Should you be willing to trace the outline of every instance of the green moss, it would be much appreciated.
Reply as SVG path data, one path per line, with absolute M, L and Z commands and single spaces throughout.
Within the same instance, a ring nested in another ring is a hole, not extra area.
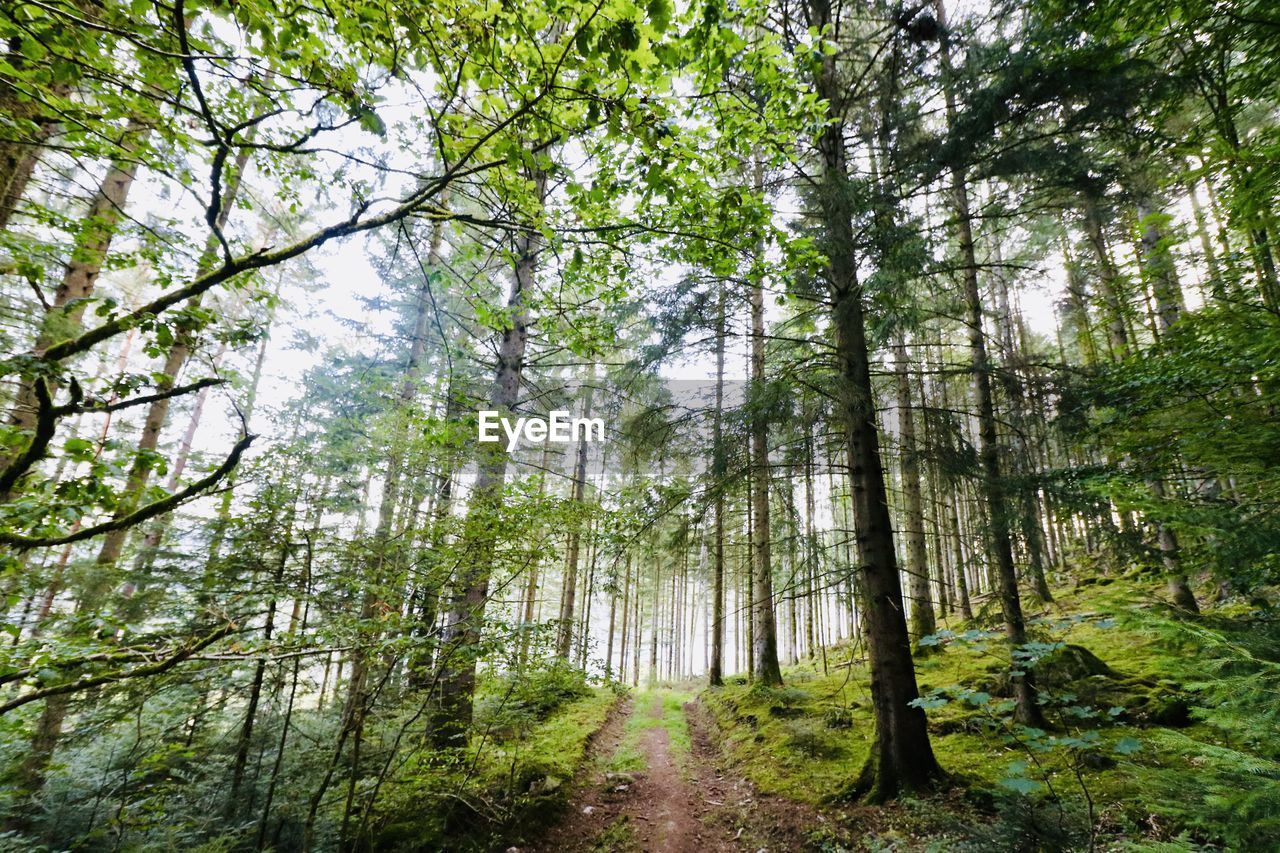
M 502 739 L 482 733 L 474 735 L 467 751 L 446 762 L 428 748 L 415 751 L 387 784 L 379 801 L 379 849 L 424 849 L 489 850 L 499 834 L 514 830 L 530 838 L 560 811 L 586 759 L 591 737 L 601 729 L 620 697 L 611 689 L 594 687 L 547 712 L 540 720 L 520 726 L 519 733 Z
M 787 671 L 788 686 L 780 689 L 732 684 L 702 693 L 702 701 L 719 725 L 729 751 L 761 790 L 799 801 L 817 804 L 841 789 L 859 770 L 869 748 L 870 715 L 865 706 L 865 686 L 845 677 L 840 669 L 827 676 L 804 668 Z M 831 727 L 826 722 L 837 717 L 842 727 Z
M 1088 832 L 1088 798 L 1092 799 L 1096 824 L 1114 849 L 1198 849 L 1195 845 L 1216 844 L 1238 849 L 1262 849 L 1280 835 L 1280 749 L 1274 734 L 1280 715 L 1280 627 L 1240 619 L 1246 611 L 1214 611 L 1195 621 L 1179 618 L 1162 605 L 1159 578 L 1125 578 L 1058 593 L 1058 600 L 1031 617 L 1032 639 L 1080 647 L 1054 653 L 1041 662 L 1054 728 L 1040 739 L 1050 748 L 1029 752 L 1008 738 L 1009 729 L 994 724 L 989 709 L 955 700 L 928 712 L 933 749 L 939 761 L 989 812 L 983 828 L 969 815 L 955 837 L 979 838 L 1010 820 L 1009 832 L 1037 832 L 1058 820 L 1048 784 L 1061 802 L 1071 832 Z M 749 778 L 764 791 L 819 806 L 845 789 L 861 769 L 873 732 L 866 665 L 843 648 L 828 650 L 828 675 L 807 664 L 783 671 L 787 688 L 772 690 L 737 684 L 703 691 L 701 700 L 720 726 L 727 750 Z M 1009 655 L 997 636 L 984 643 L 953 644 L 916 662 L 921 692 L 957 686 L 997 695 L 1007 692 Z M 1014 777 L 1042 783 L 1029 798 L 1000 783 Z M 1061 740 L 1084 735 L 1084 746 Z M 973 626 L 951 624 L 957 632 Z
M 593 849 L 602 853 L 629 853 L 640 850 L 639 844 L 629 818 L 623 815 L 608 825 L 594 842 Z

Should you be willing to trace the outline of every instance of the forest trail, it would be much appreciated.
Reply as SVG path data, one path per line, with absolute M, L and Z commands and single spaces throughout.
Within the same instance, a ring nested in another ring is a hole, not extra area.
M 690 695 L 671 690 L 644 691 L 629 699 L 596 739 L 592 776 L 578 788 L 563 819 L 538 842 L 519 851 L 654 851 L 658 853 L 782 850 L 800 849 L 804 835 L 820 820 L 804 806 L 759 793 L 747 780 L 723 762 L 714 723 Z

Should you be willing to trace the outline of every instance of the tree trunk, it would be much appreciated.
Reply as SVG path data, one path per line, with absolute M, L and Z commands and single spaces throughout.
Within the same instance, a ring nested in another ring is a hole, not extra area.
M 1086 233 L 1099 267 L 1099 281 L 1109 316 L 1107 326 L 1107 339 L 1114 358 L 1122 359 L 1128 356 L 1130 343 L 1127 327 L 1128 308 L 1126 299 L 1120 290 L 1119 274 L 1111 257 L 1103 228 L 1102 217 L 1097 199 L 1091 194 L 1086 194 L 1084 204 Z
M 905 342 L 900 333 L 895 346 L 895 370 L 897 389 L 897 407 L 900 447 L 900 467 L 905 508 L 906 568 L 911 606 L 910 634 L 917 641 L 936 632 L 936 625 L 931 590 L 925 533 L 921 483 L 914 415 Z
M 75 236 L 74 245 L 49 311 L 45 315 L 33 347 L 33 353 L 38 357 L 55 344 L 74 336 L 79 329 L 87 298 L 91 296 L 117 230 L 139 165 L 131 159 L 121 159 L 111 164 Z M 20 382 L 9 417 L 10 424 L 20 430 L 34 431 L 39 407 L 33 377 L 24 375 Z M 139 122 L 131 120 L 125 129 L 121 145 L 127 157 L 141 145 L 145 130 Z M 18 451 L 0 455 L 0 469 L 7 467 L 18 455 Z M 0 502 L 8 501 L 19 486 L 15 485 L 9 494 L 0 495 Z M 56 385 L 51 378 L 49 388 L 51 395 Z
M 450 611 L 448 634 L 441 652 L 438 706 L 432 728 L 432 739 L 438 747 L 462 746 L 471 722 L 478 655 L 498 534 L 493 528 L 500 508 L 508 458 L 503 441 L 482 446 L 473 493 L 473 502 L 467 516 L 463 552 Z M 530 320 L 526 303 L 532 292 L 542 239 L 538 230 L 522 231 L 515 239 L 514 281 L 508 304 L 510 319 L 500 338 L 494 381 L 489 400 L 490 408 L 509 413 L 518 401 Z M 533 176 L 536 197 L 541 204 L 547 192 L 547 174 L 539 170 Z
M 1144 271 L 1156 303 L 1157 332 L 1162 335 L 1176 322 L 1182 310 L 1183 302 L 1181 287 L 1177 275 L 1175 262 L 1169 244 L 1169 239 L 1162 229 L 1162 224 L 1168 220 L 1168 216 L 1153 208 L 1150 202 L 1145 200 L 1138 203 L 1137 209 L 1143 254 Z
M 826 277 L 832 304 L 841 394 L 838 417 L 844 426 L 857 544 L 863 613 L 871 677 L 870 689 L 875 717 L 875 734 L 869 757 L 852 791 L 878 802 L 907 791 L 933 789 L 943 775 L 931 749 L 924 710 L 912 704 L 919 696 L 911 653 L 887 500 L 884 472 L 879 447 L 861 288 L 858 278 L 849 196 L 842 108 L 845 87 L 838 77 L 835 57 L 824 56 L 817 74 L 817 94 L 826 100 L 829 121 L 818 139 L 824 177 L 819 190 L 820 210 L 824 227 L 819 246 L 826 257 Z M 830 0 L 811 0 L 811 24 L 821 30 L 833 22 Z
M 978 442 L 984 496 L 990 523 L 990 537 L 1006 631 L 1013 656 L 1013 680 L 1017 720 L 1037 727 L 1043 723 L 1031 669 L 1018 660 L 1017 655 L 1027 639 L 1012 549 L 1008 497 L 1001 470 L 982 307 L 965 169 L 961 166 L 953 170 L 953 192 L 970 338 L 975 399 L 979 428 Z M 949 45 L 944 36 L 941 51 L 948 125 L 954 126 L 956 119 L 955 95 L 949 79 L 950 71 Z M 935 0 L 937 19 L 945 34 L 947 28 L 943 0 Z
M 151 403 L 145 416 L 136 454 L 114 514 L 115 520 L 127 516 L 137 508 L 149 481 L 161 433 L 166 423 L 173 398 L 164 398 Z M 173 388 L 197 341 L 196 335 L 192 330 L 184 328 L 178 333 L 156 382 L 156 391 L 165 392 Z M 225 190 L 215 227 L 220 231 L 225 228 L 235 203 L 243 173 L 247 165 L 251 149 L 245 147 L 238 153 L 234 166 L 226 178 Z M 96 562 L 99 573 L 107 573 L 119 558 L 131 529 L 125 528 L 108 532 L 104 538 Z M 207 274 L 219 258 L 220 242 L 211 234 L 197 265 L 197 276 Z M 187 304 L 193 309 L 199 307 L 202 294 Z
M 572 647 L 578 562 L 580 554 L 581 526 L 580 517 L 572 522 L 568 535 L 566 566 L 564 580 L 564 592 L 561 599 L 556 649 L 557 656 L 566 661 L 570 658 Z M 580 511 L 584 506 L 588 445 L 585 434 L 578 443 L 572 488 L 572 503 Z M 583 418 L 590 418 L 592 405 L 592 388 L 589 384 L 583 406 Z
M 753 528 L 753 656 L 755 677 L 764 685 L 781 685 L 782 679 L 777 652 L 776 620 L 773 596 L 769 492 L 770 482 L 767 417 L 758 408 L 751 417 L 751 439 L 754 474 L 752 480 Z M 765 342 L 763 274 L 761 270 L 753 285 L 751 299 L 751 318 L 752 322 L 751 357 L 752 383 L 757 394 L 763 394 L 765 379 Z M 758 162 L 755 166 L 757 191 L 762 186 L 762 168 Z M 756 262 L 762 266 L 764 262 L 762 251 Z
M 725 309 L 725 290 L 722 284 L 718 297 L 716 327 L 716 382 L 713 432 L 712 488 L 716 490 L 713 505 L 713 556 L 711 642 L 709 666 L 709 681 L 712 687 L 723 685 L 724 629 L 725 594 L 724 583 L 725 553 L 724 548 L 725 479 L 727 474 L 727 464 L 723 433 L 723 416 L 726 324 Z
M 233 819 L 244 804 L 241 798 L 241 789 L 266 671 L 266 660 L 263 656 L 256 664 L 243 720 L 233 761 L 231 778 L 224 810 L 225 817 Z M 292 520 L 284 524 L 284 536 L 276 569 L 273 577 L 263 632 L 264 644 L 269 645 L 273 635 L 278 602 L 277 597 L 282 582 L 290 548 L 288 541 Z

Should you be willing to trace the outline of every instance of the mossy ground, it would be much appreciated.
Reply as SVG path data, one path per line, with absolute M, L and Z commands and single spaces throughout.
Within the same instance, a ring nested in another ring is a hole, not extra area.
M 869 679 L 860 647 L 828 650 L 826 673 L 818 660 L 785 669 L 785 688 L 767 689 L 735 682 L 702 692 L 701 699 L 717 720 L 731 756 L 760 789 L 824 808 L 836 817 L 835 826 L 815 836 L 815 845 L 829 849 L 1013 849 L 1025 841 L 1032 849 L 1086 847 L 1092 841 L 1108 849 L 1200 849 L 1207 844 L 1241 850 L 1274 850 L 1280 841 L 1280 741 L 1276 724 L 1280 709 L 1280 630 L 1269 616 L 1244 605 L 1218 607 L 1198 619 L 1178 618 L 1160 604 L 1156 580 L 1129 579 L 1057 592 L 1058 600 L 1033 612 L 1032 639 L 1079 646 L 1093 653 L 1115 672 L 1071 680 L 1043 678 L 1051 730 L 1031 737 L 998 720 L 1009 657 L 999 638 L 952 642 L 917 662 L 922 695 L 957 688 L 978 691 L 975 701 L 952 698 L 928 711 L 936 758 L 965 794 L 871 811 L 839 801 L 865 762 L 872 734 Z M 953 624 L 956 634 L 985 626 Z M 1042 751 L 1019 745 L 1029 740 L 1047 748 Z
M 572 787 L 570 783 L 588 762 L 591 738 L 604 727 L 611 711 L 623 700 L 619 693 L 606 687 L 587 688 L 541 715 L 530 715 L 517 724 L 494 728 L 473 740 L 466 751 L 443 763 L 428 750 L 414 753 L 416 759 L 405 763 L 392 781 L 384 803 L 380 841 L 383 850 L 410 849 L 489 850 L 501 838 L 533 838 L 559 814 Z

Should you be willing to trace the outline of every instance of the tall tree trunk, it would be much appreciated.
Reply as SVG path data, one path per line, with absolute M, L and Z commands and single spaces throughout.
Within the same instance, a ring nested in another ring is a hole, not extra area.
M 113 516 L 117 520 L 130 514 L 137 508 L 150 478 L 161 433 L 167 421 L 173 398 L 163 398 L 150 404 L 145 415 L 136 454 Z M 164 392 L 173 388 L 197 341 L 197 334 L 189 328 L 182 328 L 167 355 L 156 383 L 157 391 Z M 236 200 L 244 171 L 247 165 L 251 149 L 245 147 L 238 153 L 233 169 L 227 174 L 224 194 L 215 227 L 220 232 L 225 228 Z M 131 529 L 123 528 L 108 532 L 103 539 L 96 562 L 99 573 L 107 574 L 119 558 Z M 218 260 L 221 243 L 211 234 L 197 265 L 197 276 L 207 274 Z M 201 296 L 197 296 L 188 304 L 191 309 L 199 308 Z
M 564 589 L 561 601 L 556 648 L 557 657 L 567 661 L 571 656 L 575 610 L 575 599 L 581 539 L 581 516 L 579 515 L 571 524 L 568 536 Z M 573 479 L 571 499 L 579 514 L 584 508 L 588 444 L 585 433 L 578 442 Z M 589 383 L 583 405 L 583 418 L 590 418 L 592 406 L 592 387 Z
M 818 196 L 824 229 L 818 245 L 826 258 L 826 275 L 832 307 L 840 381 L 839 418 L 844 427 L 856 533 L 861 592 L 871 678 L 870 688 L 875 719 L 875 733 L 868 760 L 852 789 L 874 802 L 891 798 L 903 791 L 933 789 L 943 775 L 932 751 L 923 710 L 911 704 L 919 697 L 904 611 L 876 422 L 861 284 L 858 280 L 846 160 L 842 102 L 846 93 L 833 56 L 824 56 L 817 72 L 816 93 L 827 102 L 828 121 L 818 140 L 823 174 Z M 810 24 L 821 30 L 833 22 L 831 0 L 811 0 Z
M 241 798 L 241 791 L 265 676 L 267 663 L 264 656 L 256 664 L 250 686 L 249 694 L 233 760 L 231 779 L 224 808 L 224 815 L 231 820 L 245 804 Z M 280 589 L 290 550 L 289 536 L 292 523 L 291 519 L 284 524 L 284 539 L 280 546 L 280 553 L 275 572 L 272 578 L 270 596 L 263 631 L 264 644 L 270 644 L 274 631 L 278 603 L 277 596 Z
M 1188 179 L 1183 182 L 1184 190 L 1192 208 L 1197 237 L 1201 247 L 1202 259 L 1206 269 L 1208 281 L 1208 290 L 1216 300 L 1222 300 L 1235 290 L 1235 280 L 1228 281 L 1218 260 L 1217 254 L 1213 246 L 1205 211 L 1198 195 L 1198 180 Z M 1188 169 L 1194 168 L 1188 163 Z
M 1182 310 L 1183 300 L 1181 286 L 1177 276 L 1176 264 L 1169 245 L 1169 237 L 1164 233 L 1163 226 L 1168 220 L 1168 216 L 1152 206 L 1151 202 L 1143 199 L 1137 206 L 1144 271 L 1155 300 L 1157 331 L 1161 334 L 1168 330 L 1177 320 Z
M 1120 277 L 1110 253 L 1103 227 L 1103 222 L 1098 199 L 1087 193 L 1084 198 L 1084 221 L 1087 237 L 1098 264 L 1100 285 L 1104 301 L 1109 315 L 1107 325 L 1107 340 L 1114 358 L 1122 359 L 1128 356 L 1130 345 L 1127 323 L 1129 310 L 1126 297 L 1121 291 Z
M 755 624 L 754 561 L 756 556 L 754 490 L 755 468 L 753 443 L 748 439 L 747 446 L 747 492 L 745 504 L 746 538 L 746 547 L 742 557 L 740 570 L 744 587 L 745 614 L 742 625 L 745 634 L 742 645 L 742 658 L 745 662 L 748 680 L 755 681 Z
M 432 728 L 432 739 L 438 747 L 463 745 L 472 717 L 477 661 L 497 540 L 496 517 L 501 508 L 508 458 L 503 442 L 486 443 L 481 451 L 472 500 L 463 534 L 465 541 L 449 617 L 448 635 L 442 650 L 439 683 L 439 703 Z M 542 238 L 536 229 L 529 229 L 515 237 L 514 282 L 508 302 L 509 321 L 499 341 L 497 365 L 489 401 L 490 409 L 511 413 L 518 401 L 530 322 L 527 303 L 532 294 Z M 547 174 L 539 169 L 532 177 L 539 205 L 546 199 Z
M 1143 253 L 1144 276 L 1150 281 L 1157 303 L 1157 323 L 1159 332 L 1164 333 L 1178 321 L 1182 310 L 1182 295 L 1175 264 L 1166 239 L 1160 229 L 1162 215 L 1151 209 L 1145 202 L 1138 207 Z M 1162 521 L 1155 521 L 1157 542 L 1165 572 L 1168 592 L 1175 606 L 1190 613 L 1199 613 L 1198 605 L 1181 562 L 1180 550 L 1175 533 Z M 1167 495 L 1164 483 L 1158 478 L 1148 479 L 1148 486 L 1156 497 L 1162 499 Z
M 625 683 L 627 671 L 627 654 L 629 646 L 629 622 L 631 606 L 631 587 L 632 551 L 628 549 L 626 555 L 623 585 L 622 620 L 620 635 L 619 661 L 617 678 L 619 682 Z
M 911 603 L 910 633 L 916 641 L 935 632 L 936 624 L 931 593 L 917 441 L 905 342 L 900 332 L 895 347 L 895 370 L 897 389 L 897 409 L 901 458 L 900 462 L 903 488 L 908 586 Z
M 651 541 L 650 554 L 653 561 L 653 602 L 650 617 L 650 649 L 648 683 L 651 687 L 656 686 L 659 678 L 658 666 L 659 660 L 659 626 L 661 614 L 661 556 L 657 546 L 657 538 L 655 534 Z
M 78 331 L 87 304 L 85 300 L 91 296 L 115 236 L 139 165 L 129 157 L 142 143 L 146 131 L 139 122 L 131 120 L 123 133 L 121 145 L 126 156 L 110 165 L 76 233 L 72 250 L 50 308 L 43 319 L 32 352 L 38 357 L 55 344 L 74 336 Z M 24 431 L 34 431 L 39 408 L 33 376 L 23 376 L 20 382 L 9 417 L 10 425 Z M 18 456 L 19 452 L 0 454 L 0 469 L 7 467 Z M 7 494 L 0 495 L 0 502 L 9 501 L 17 485 Z M 56 385 L 50 379 L 49 388 L 51 395 Z
M 709 679 L 711 686 L 723 685 L 725 593 L 724 584 L 725 555 L 724 548 L 725 529 L 724 525 L 725 503 L 724 491 L 727 472 L 726 452 L 723 434 L 724 375 L 725 365 L 726 319 L 725 309 L 726 301 L 725 288 L 722 284 L 718 295 L 716 327 L 716 381 L 713 432 L 712 487 L 715 491 L 713 506 L 713 557 L 711 637 Z
M 1025 724 L 1038 726 L 1043 723 L 1031 669 L 1017 659 L 1017 655 L 1027 638 L 1012 548 L 1007 490 L 1002 476 L 983 315 L 982 298 L 979 285 L 966 172 L 962 165 L 953 170 L 953 198 L 956 217 L 971 349 L 974 389 L 979 428 L 978 442 L 984 496 L 990 523 L 990 537 L 1007 637 L 1013 654 L 1013 678 L 1017 719 Z M 955 93 L 950 81 L 951 67 L 948 37 L 943 35 L 941 50 L 948 126 L 956 125 Z M 947 32 L 943 0 L 934 0 L 937 18 L 943 33 Z
M 1009 404 L 1015 450 L 1011 460 L 1030 481 L 1016 492 L 1020 509 L 1020 528 L 1025 540 L 1030 579 L 1037 595 L 1044 603 L 1053 601 L 1044 566 L 1044 539 L 1041 525 L 1038 486 L 1032 477 L 1035 467 L 1031 450 L 1032 425 L 1028 416 L 1026 394 L 1027 380 L 1020 369 L 1025 363 L 1020 336 L 1015 334 L 1015 320 L 1010 301 L 1008 283 L 1004 274 L 999 234 L 992 242 L 992 252 L 997 268 L 993 281 L 998 309 L 997 326 L 999 330 L 1003 370 L 1003 384 Z
M 753 657 L 755 678 L 764 685 L 781 685 L 782 679 L 778 658 L 775 609 L 773 595 L 769 491 L 771 483 L 768 442 L 768 421 L 763 411 L 756 409 L 751 418 L 752 461 L 754 470 L 752 482 L 753 524 Z M 756 261 L 761 268 L 757 271 L 751 294 L 751 377 L 756 394 L 763 394 L 765 379 L 765 351 L 763 254 L 761 250 Z M 757 162 L 754 167 L 757 191 L 762 190 L 762 166 Z

